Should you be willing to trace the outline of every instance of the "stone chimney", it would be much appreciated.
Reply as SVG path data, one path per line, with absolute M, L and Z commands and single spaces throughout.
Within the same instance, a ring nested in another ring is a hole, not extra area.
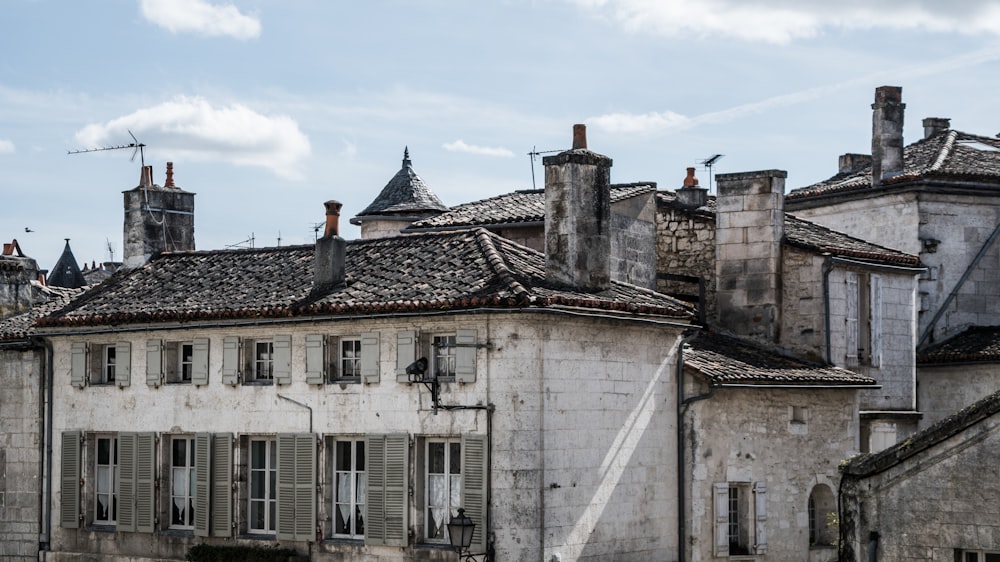
M 903 170 L 903 126 L 905 105 L 901 101 L 901 87 L 889 86 L 881 86 L 876 89 L 875 101 L 872 105 L 873 113 L 872 158 L 872 187 L 877 187 L 882 181 L 901 174 Z
M 339 221 L 342 204 L 334 199 L 324 203 L 326 215 L 326 221 L 323 237 L 317 240 L 315 247 L 314 262 L 314 277 L 313 292 L 320 292 L 328 290 L 344 283 L 346 276 L 346 242 L 339 234 Z
M 167 186 L 162 187 L 153 183 L 151 166 L 143 166 L 139 185 L 135 188 L 124 192 L 123 265 L 127 268 L 140 267 L 160 252 L 190 251 L 195 249 L 194 230 L 194 193 L 184 191 L 174 186 L 173 163 L 167 163 Z
M 680 204 L 688 208 L 696 208 L 704 206 L 707 202 L 708 198 L 708 189 L 699 187 L 698 180 L 695 176 L 695 167 L 687 167 L 687 175 L 683 181 L 683 187 L 676 192 L 677 199 Z
M 550 282 L 589 291 L 601 291 L 610 287 L 611 273 L 610 196 L 609 190 L 611 158 L 589 151 L 587 145 L 585 125 L 574 125 L 572 149 L 543 159 L 545 170 L 545 243 L 546 275 Z
M 839 156 L 838 169 L 839 173 L 855 173 L 866 169 L 872 165 L 873 160 L 871 155 L 865 154 L 847 153 Z
M 736 334 L 773 342 L 778 342 L 780 326 L 781 294 L 781 255 L 784 221 L 783 203 L 786 172 L 780 169 L 754 172 L 723 174 L 717 175 L 716 249 L 717 314 L 719 323 Z
M 929 117 L 923 119 L 922 123 L 924 130 L 924 138 L 926 139 L 931 137 L 938 133 L 950 129 L 950 118 Z

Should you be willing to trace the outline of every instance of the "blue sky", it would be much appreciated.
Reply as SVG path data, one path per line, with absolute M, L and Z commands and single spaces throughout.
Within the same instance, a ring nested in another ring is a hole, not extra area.
M 1000 131 L 996 100 L 1000 85 L 1000 0 L 954 0 L 948 3 L 895 0 L 452 0 L 336 2 L 314 0 L 107 0 L 100 2 L 6 0 L 0 28 L 0 240 L 15 239 L 44 268 L 52 268 L 68 237 L 80 263 L 109 259 L 108 243 L 121 260 L 122 192 L 138 185 L 140 162 L 127 150 L 68 155 L 66 151 L 131 143 L 130 129 L 142 143 L 156 183 L 164 183 L 165 162 L 173 161 L 177 186 L 196 193 L 197 249 L 220 249 L 254 237 L 256 246 L 313 242 L 313 225 L 323 220 L 323 200 L 341 200 L 346 221 L 370 203 L 399 167 L 404 146 L 408 145 L 415 170 L 446 204 L 453 205 L 533 186 L 529 152 L 569 148 L 573 123 L 587 123 L 590 148 L 614 159 L 612 182 L 655 181 L 662 188 L 679 188 L 689 165 L 706 185 L 709 173 L 698 164 L 712 154 L 725 154 L 713 170 L 720 173 L 777 168 L 787 170 L 789 189 L 833 176 L 840 153 L 870 151 L 871 105 L 877 85 L 902 85 L 906 111 L 905 142 L 921 139 L 923 117 L 951 117 L 953 128 L 989 136 Z M 344 237 L 357 238 L 357 227 L 347 226 Z M 534 168 L 541 188 L 541 161 Z

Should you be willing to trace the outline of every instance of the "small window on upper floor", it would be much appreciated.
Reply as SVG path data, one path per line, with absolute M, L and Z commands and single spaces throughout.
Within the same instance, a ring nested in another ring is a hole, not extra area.
M 131 348 L 128 342 L 90 344 L 83 342 L 76 342 L 71 345 L 70 379 L 72 385 L 81 388 L 89 384 L 94 386 L 107 385 L 128 386 L 130 382 L 130 368 Z
M 397 382 L 413 382 L 405 370 L 420 358 L 427 358 L 427 368 L 424 377 L 434 377 L 443 382 L 475 383 L 476 379 L 478 349 L 484 345 L 480 343 L 476 329 L 458 329 L 454 333 L 423 335 L 415 330 L 405 330 L 396 333 L 396 372 Z
M 274 368 L 274 342 L 269 339 L 248 339 L 245 343 L 244 353 L 245 363 L 245 382 L 270 382 L 273 380 Z
M 882 345 L 882 288 L 881 277 L 875 274 L 862 273 L 847 271 L 845 277 L 846 290 L 845 295 L 845 363 L 847 367 L 868 366 L 881 367 Z
M 456 373 L 456 337 L 453 333 L 446 335 L 432 335 L 431 351 L 432 349 L 430 370 L 439 381 L 454 381 Z
M 306 336 L 306 383 L 320 385 L 326 383 L 378 383 L 380 378 L 379 361 L 379 334 L 375 332 L 355 335 L 337 335 L 311 334 Z
M 115 344 L 99 344 L 94 346 L 96 352 L 91 355 L 91 384 L 113 384 L 116 379 L 117 348 Z
M 194 364 L 194 346 L 193 342 L 188 341 L 186 342 L 166 342 L 164 345 L 164 369 L 167 383 L 191 383 Z

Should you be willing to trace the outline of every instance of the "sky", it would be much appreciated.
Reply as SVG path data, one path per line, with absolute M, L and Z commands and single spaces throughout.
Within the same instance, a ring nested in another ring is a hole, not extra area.
M 154 182 L 163 185 L 166 162 L 173 162 L 175 185 L 196 194 L 195 238 L 198 250 L 312 243 L 327 200 L 343 202 L 342 236 L 351 240 L 361 233 L 347 221 L 370 203 L 398 169 L 406 146 L 416 172 L 447 206 L 544 185 L 542 163 L 528 154 L 569 149 L 574 123 L 587 124 L 589 149 L 613 158 L 612 183 L 654 181 L 662 189 L 680 188 L 687 167 L 694 167 L 704 187 L 716 173 L 786 169 L 788 190 L 835 175 L 840 153 L 871 153 L 871 103 L 878 85 L 902 86 L 906 106 L 905 143 L 921 139 L 923 117 L 947 117 L 955 129 L 991 137 L 1000 131 L 1000 0 L 837 0 L 368 0 L 361 2 L 314 0 L 3 0 L 0 37 L 0 241 L 17 239 L 22 250 L 47 270 L 55 264 L 68 238 L 79 264 L 122 259 L 122 192 L 138 186 L 142 161 L 153 167 Z M 69 154 L 73 151 L 128 145 L 137 141 L 145 146 L 135 158 L 131 148 Z M 723 155 L 709 171 L 702 163 L 715 154 Z

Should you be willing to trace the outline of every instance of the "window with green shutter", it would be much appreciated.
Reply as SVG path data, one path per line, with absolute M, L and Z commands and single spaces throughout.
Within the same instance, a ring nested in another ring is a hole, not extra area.
M 60 526 L 64 528 L 79 528 L 80 493 L 81 471 L 81 454 L 80 445 L 81 433 L 77 431 L 66 431 L 61 434 L 60 455 L 60 498 L 59 502 L 60 514 Z
M 408 482 L 409 438 L 407 434 L 389 434 L 366 436 L 366 475 L 367 489 L 365 501 L 365 543 L 371 545 L 406 546 L 408 541 Z
M 276 535 L 279 540 L 314 541 L 316 524 L 316 473 L 317 445 L 315 435 L 310 433 L 302 434 L 278 434 L 277 439 L 277 454 Z

